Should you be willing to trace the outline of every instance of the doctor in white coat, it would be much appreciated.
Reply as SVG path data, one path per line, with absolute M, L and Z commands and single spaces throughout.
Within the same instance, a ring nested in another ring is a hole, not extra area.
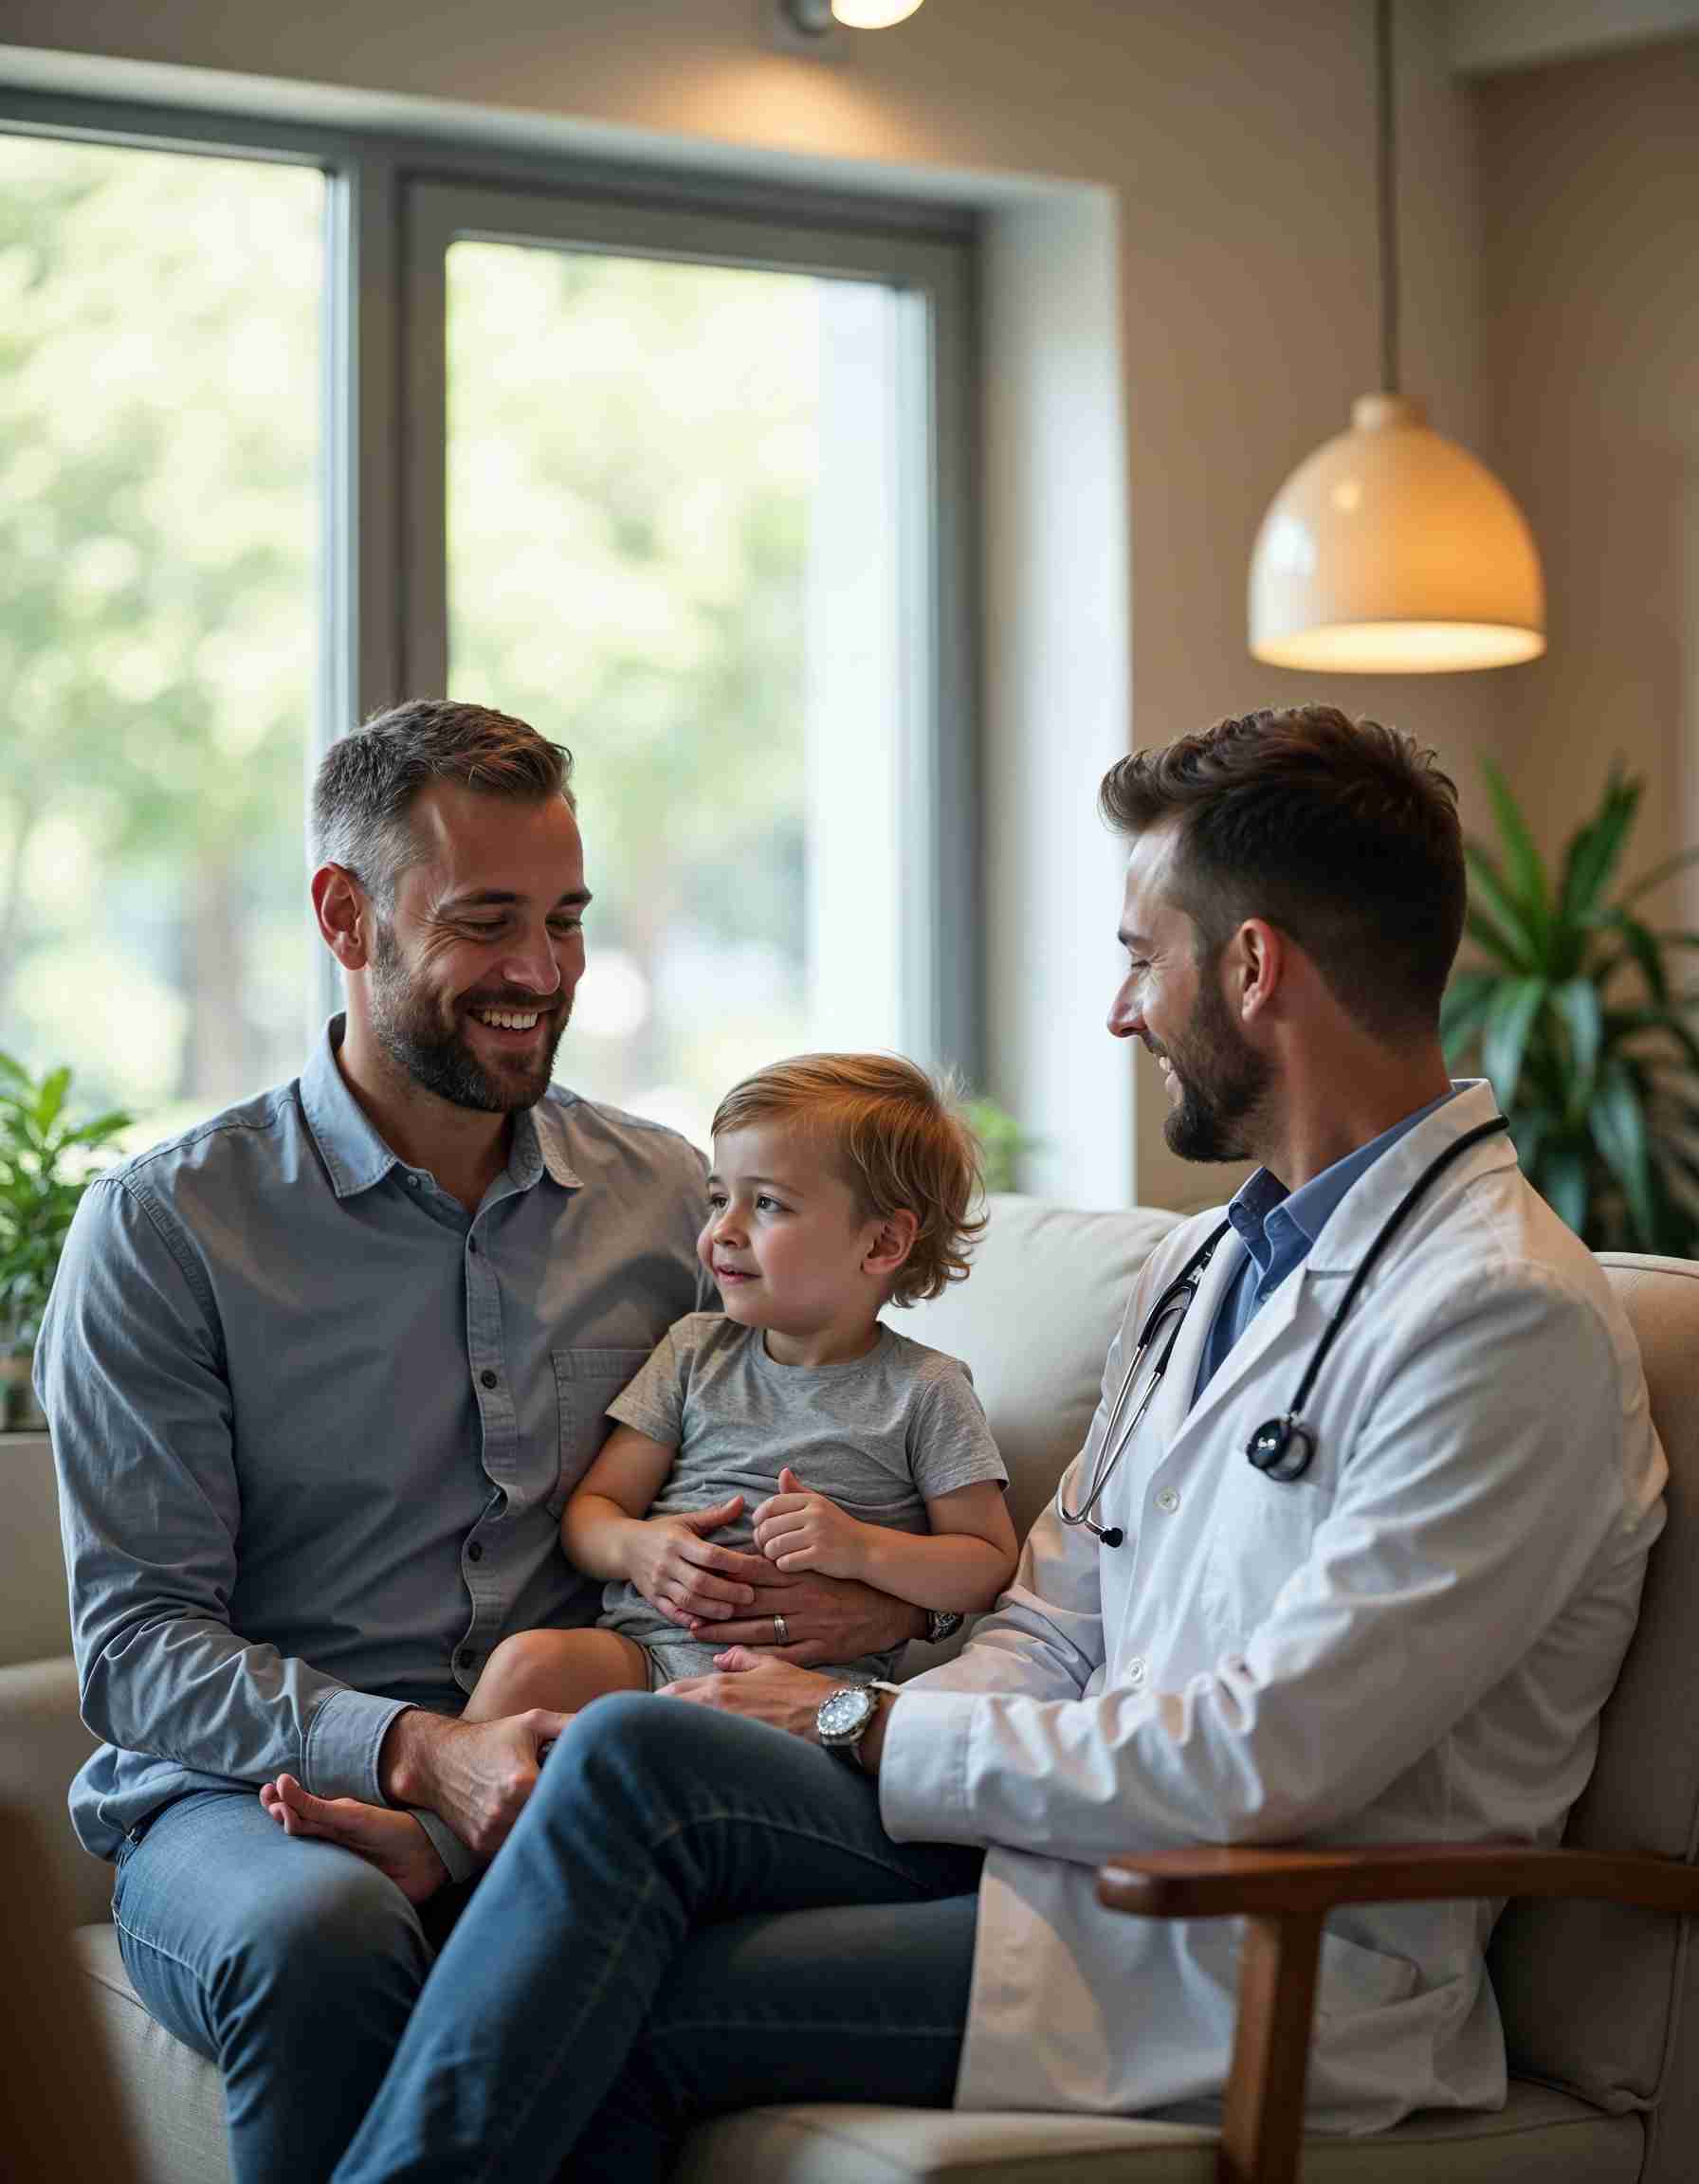
M 837 1694 L 800 1665 L 737 1649 L 724 1674 L 674 1688 L 699 1707 L 604 1702 L 576 1721 L 430 1978 L 392 2072 L 338 2177 L 594 2175 L 662 2175 L 679 2133 L 704 2111 L 780 2099 L 872 2099 L 1124 2113 L 1218 2097 L 1232 2050 L 1236 1928 L 1111 1918 L 1094 1901 L 1095 1867 L 1115 1853 L 1202 1842 L 1555 1839 L 1594 1762 L 1597 1720 L 1631 1635 L 1666 1476 L 1633 1338 L 1591 1256 L 1524 1180 L 1488 1085 L 1448 1082 L 1436 1013 L 1463 924 L 1464 877 L 1452 784 L 1406 737 L 1315 706 L 1232 720 L 1112 769 L 1102 803 L 1131 842 L 1120 936 L 1129 961 L 1109 1027 L 1161 1058 L 1177 1152 L 1263 1164 L 1228 1209 L 1177 1226 L 1134 1285 L 1087 1444 L 1028 1540 L 1014 1584 L 956 1661 L 900 1689 Z M 1378 2130 L 1417 2106 L 1493 2107 L 1505 2099 L 1504 2042 L 1483 1959 L 1495 1904 L 1373 1905 L 1332 1917 L 1324 1937 L 1308 2095 L 1312 2129 Z

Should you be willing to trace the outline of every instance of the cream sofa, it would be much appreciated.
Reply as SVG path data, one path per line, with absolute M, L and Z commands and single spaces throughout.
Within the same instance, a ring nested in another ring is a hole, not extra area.
M 1499 1925 L 1491 1961 L 1517 2074 L 1502 2115 L 1413 2120 L 1379 2139 L 1308 2142 L 1303 2171 L 1309 2180 L 1541 2178 L 1543 2184 L 1690 2184 L 1699 2171 L 1699 1968 L 1689 1956 L 1685 1925 L 1672 1919 L 1590 1903 L 1513 1903 Z M 0 1602 L 0 1801 L 33 1813 L 78 1925 L 72 1944 L 89 1980 L 148 2184 L 228 2184 L 217 2072 L 152 2023 L 125 1979 L 109 1920 L 109 1868 L 80 1851 L 64 1815 L 64 1785 L 91 1745 L 78 1717 L 48 1447 L 42 1436 L 0 1440 L 8 1519 Z M 972 1281 L 902 1320 L 906 1330 L 970 1360 L 1011 1470 L 1016 1523 L 1028 1524 L 1084 1436 L 1110 1335 L 1131 1280 L 1174 1216 L 1146 1210 L 1091 1214 L 1011 1197 L 997 1200 Z M 1699 1465 L 1699 1265 L 1622 1257 L 1606 1261 L 1638 1335 L 1672 1472 L 1670 1530 L 1654 1555 L 1639 1634 L 1606 1716 L 1599 1770 L 1572 1822 L 1569 1842 L 1692 1860 L 1699 1816 L 1699 1705 L 1692 1702 L 1699 1604 L 1685 1495 Z M 1032 2178 L 1202 2184 L 1215 2171 L 1214 2134 L 1184 2125 L 1024 2115 L 920 2113 L 868 2106 L 771 2108 L 730 2117 L 694 2135 L 680 2172 L 693 2184 L 890 2184 L 929 2176 L 962 2184 Z M 27 1965 L 11 1970 L 14 2005 L 32 1986 Z

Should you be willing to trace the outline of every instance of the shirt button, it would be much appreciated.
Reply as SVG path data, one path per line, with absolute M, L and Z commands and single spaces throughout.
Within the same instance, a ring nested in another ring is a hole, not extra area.
M 481 1560 L 484 1550 L 481 1542 L 474 1540 L 467 1545 L 467 1558 L 474 1562 Z
M 467 1250 L 469 1254 L 476 1254 L 478 1247 L 476 1237 L 468 1237 L 467 1242 Z
M 408 1187 L 415 1189 L 419 1187 L 420 1179 L 416 1174 L 410 1173 L 407 1177 Z
M 1147 1670 L 1145 1662 L 1142 1657 L 1135 1657 L 1127 1664 L 1125 1672 L 1127 1683 L 1135 1688 L 1142 1686 L 1146 1679 Z
M 1174 1513 L 1179 1506 L 1179 1496 L 1174 1489 L 1165 1487 L 1157 1494 L 1156 1499 L 1157 1506 L 1165 1513 Z
M 469 1647 L 460 1647 L 454 1658 L 455 1665 L 462 1669 L 469 1669 L 475 1662 L 477 1657 L 475 1650 Z
M 480 1374 L 480 1379 L 484 1388 L 492 1389 L 498 1385 L 499 1375 L 493 1369 L 484 1369 Z

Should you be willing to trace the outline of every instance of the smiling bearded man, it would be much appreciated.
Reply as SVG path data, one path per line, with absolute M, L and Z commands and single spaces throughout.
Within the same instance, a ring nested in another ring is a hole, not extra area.
M 539 1782 L 539 1756 L 563 1718 L 536 1711 L 469 1725 L 456 1720 L 491 1649 L 511 1630 L 594 1622 L 601 1594 L 559 1552 L 558 1514 L 607 1433 L 606 1408 L 673 1321 L 714 1297 L 694 1252 L 706 1206 L 703 1157 L 672 1132 L 551 1085 L 551 1067 L 584 966 L 585 864 L 565 753 L 522 722 L 477 705 L 426 700 L 394 708 L 332 746 L 315 783 L 312 904 L 348 993 L 301 1075 L 96 1178 L 80 1207 L 38 1346 L 38 1382 L 53 1430 L 83 1718 L 101 1742 L 72 1786 L 71 1817 L 86 1848 L 118 1863 L 114 1915 L 129 1979 L 159 2023 L 221 2066 L 238 2184 L 326 2177 L 373 2096 L 462 1892 L 440 1887 L 495 1851 Z M 313 1793 L 411 1808 L 437 1852 L 429 1924 L 380 1866 L 329 1843 L 293 1843 L 267 1816 L 257 1791 L 286 1771 Z M 920 1633 L 923 1612 L 852 1584 L 778 1574 L 746 1592 L 748 1612 L 784 1618 L 793 1660 L 849 1659 Z

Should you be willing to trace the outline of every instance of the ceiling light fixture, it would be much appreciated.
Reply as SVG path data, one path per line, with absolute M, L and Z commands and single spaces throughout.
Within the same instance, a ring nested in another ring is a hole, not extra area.
M 1313 452 L 1286 481 L 1264 516 L 1252 553 L 1249 583 L 1249 643 L 1252 656 L 1270 664 L 1313 670 L 1422 673 L 1507 665 L 1534 658 L 1545 650 L 1544 585 L 1539 556 L 1528 526 L 1513 497 L 1477 459 L 1427 426 L 1422 407 L 1398 393 L 1398 285 L 1391 0 L 1377 0 L 1381 391 L 1353 402 L 1351 428 Z
M 787 0 L 789 13 L 796 28 L 810 34 L 822 34 L 830 30 L 833 21 L 857 28 L 885 28 L 904 20 L 916 12 L 923 0 Z

